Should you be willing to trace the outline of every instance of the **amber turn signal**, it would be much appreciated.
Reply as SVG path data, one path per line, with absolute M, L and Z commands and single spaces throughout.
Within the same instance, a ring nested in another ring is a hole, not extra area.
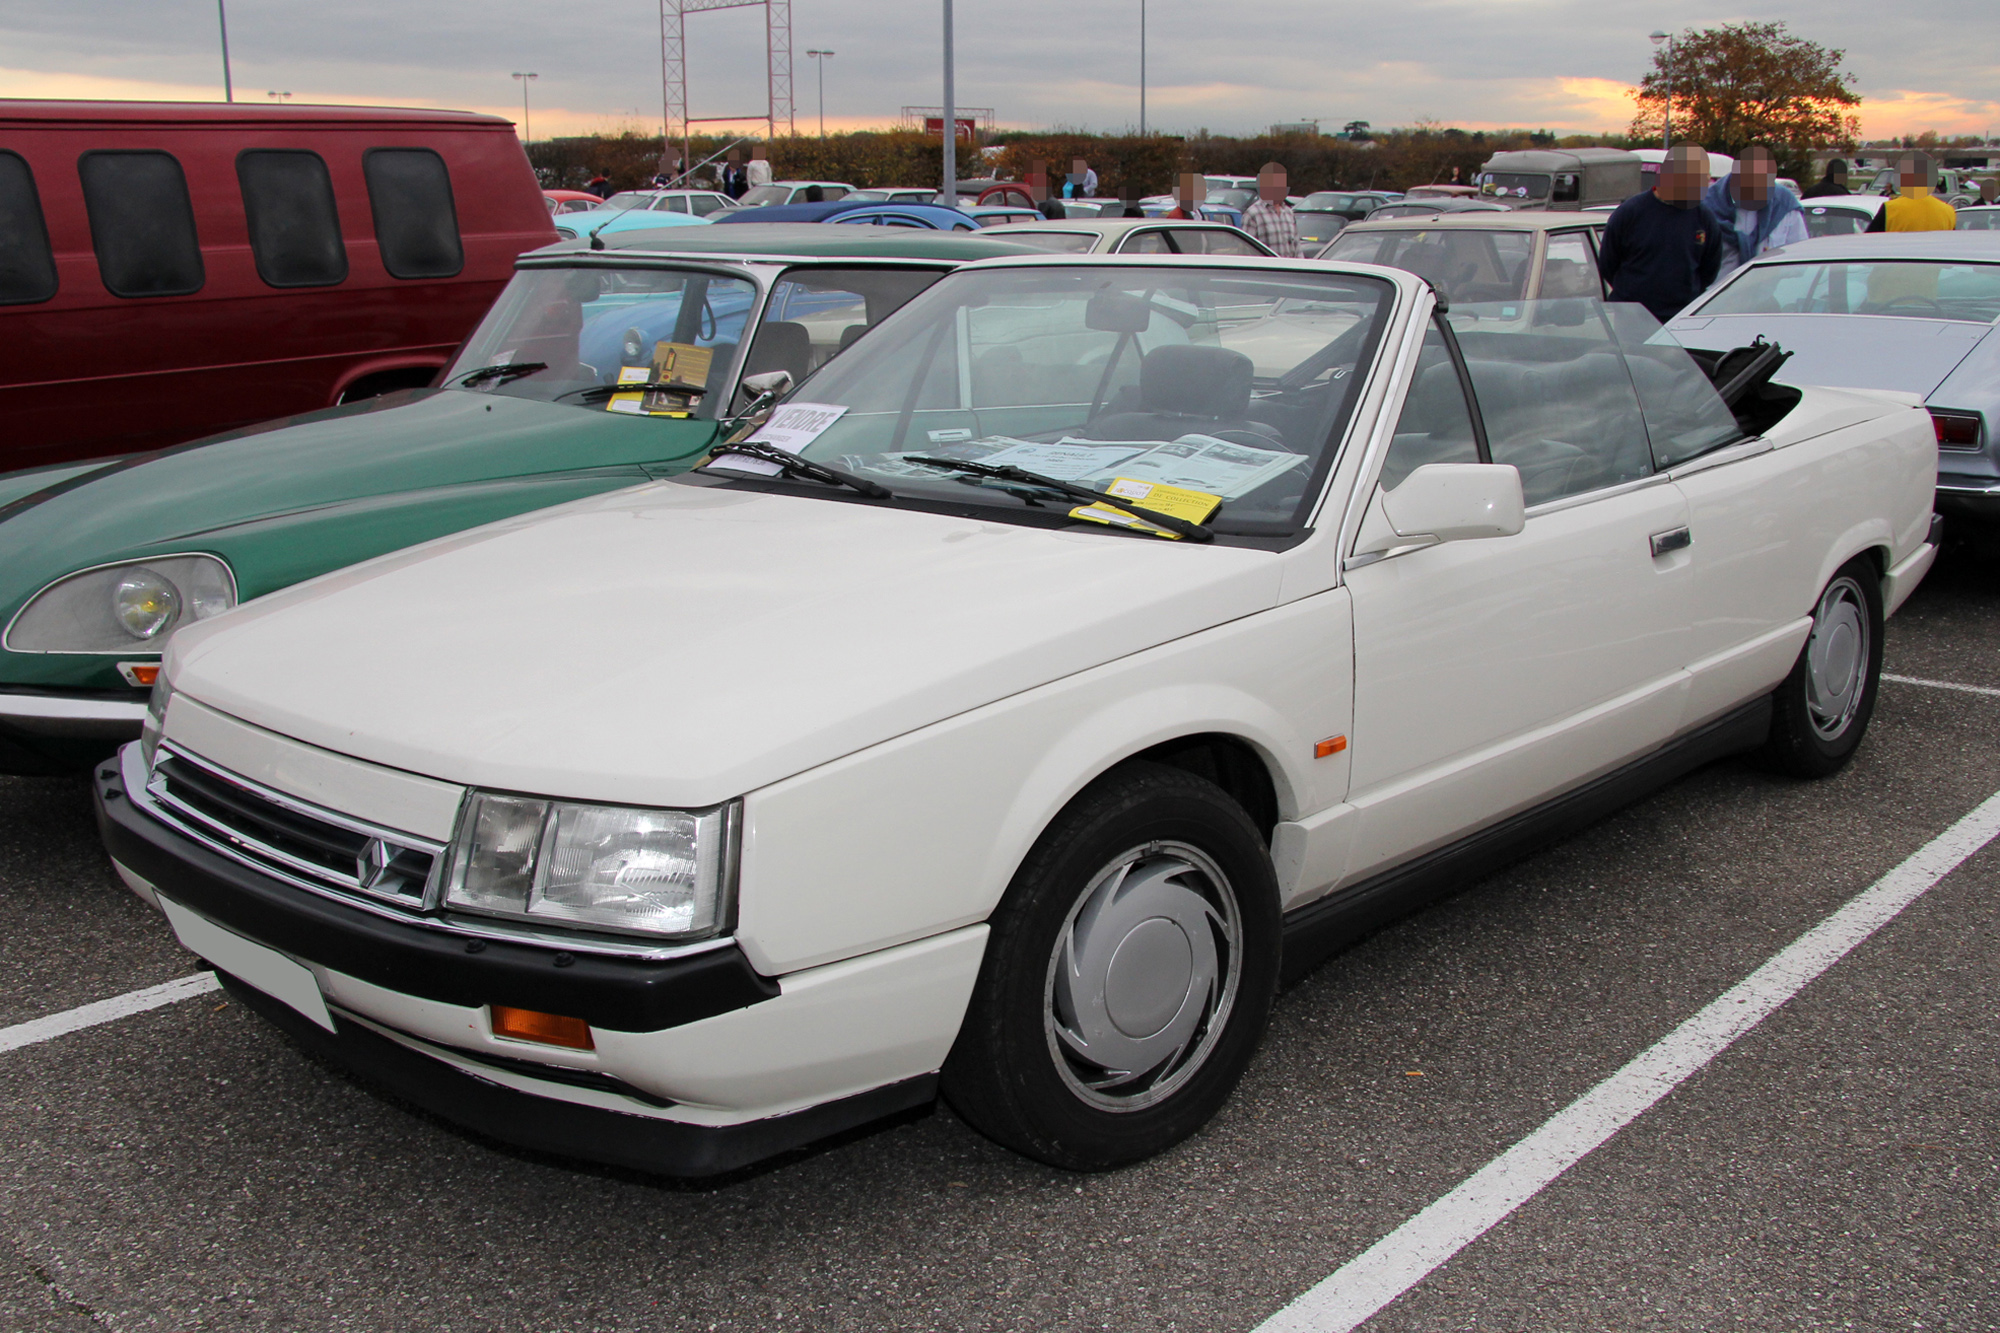
M 588 1024 L 582 1019 L 493 1004 L 490 1008 L 492 1032 L 497 1036 L 580 1050 L 593 1050 L 594 1044 Z
M 140 688 L 150 688 L 156 683 L 161 667 L 158 662 L 120 662 L 117 669 L 129 685 Z
M 1345 750 L 1347 746 L 1347 738 L 1343 735 L 1338 735 L 1318 742 L 1314 748 L 1315 758 L 1325 758 Z

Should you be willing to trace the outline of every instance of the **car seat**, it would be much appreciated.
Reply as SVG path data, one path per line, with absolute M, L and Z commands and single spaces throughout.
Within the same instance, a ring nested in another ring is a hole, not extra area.
M 791 321 L 769 321 L 758 330 L 745 363 L 743 373 L 745 377 L 782 369 L 790 373 L 795 383 L 802 381 L 811 369 L 812 344 L 810 334 L 805 325 Z
M 1286 448 L 1277 429 L 1253 418 L 1249 413 L 1254 366 L 1249 356 L 1222 347 L 1172 343 L 1147 352 L 1141 364 L 1136 409 L 1110 411 L 1084 429 L 1085 437 L 1106 440 L 1171 440 L 1190 433 L 1201 433 L 1256 447 Z

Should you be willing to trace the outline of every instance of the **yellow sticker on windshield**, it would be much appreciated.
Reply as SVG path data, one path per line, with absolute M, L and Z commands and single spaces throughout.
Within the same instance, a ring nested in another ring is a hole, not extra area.
M 1204 523 L 1220 507 L 1223 496 L 1159 483 L 1120 477 L 1105 488 L 1106 493 L 1137 506 L 1193 523 Z M 1099 503 L 1072 509 L 1070 517 L 1140 530 L 1177 540 L 1180 535 L 1127 512 Z

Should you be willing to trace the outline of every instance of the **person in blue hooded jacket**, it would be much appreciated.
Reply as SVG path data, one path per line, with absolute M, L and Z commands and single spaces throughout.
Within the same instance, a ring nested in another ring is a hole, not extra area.
M 1753 144 L 1738 157 L 1732 174 L 1710 185 L 1702 201 L 1721 226 L 1723 253 L 1716 280 L 1720 281 L 1735 269 L 1771 249 L 1809 239 L 1799 198 L 1776 180 L 1776 164 L 1768 148 Z

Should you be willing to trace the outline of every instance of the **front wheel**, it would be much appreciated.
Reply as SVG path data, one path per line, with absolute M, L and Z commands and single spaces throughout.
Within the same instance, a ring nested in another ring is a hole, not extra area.
M 1872 715 L 1881 674 L 1884 622 L 1879 579 L 1870 561 L 1860 556 L 1838 569 L 1814 608 L 1812 632 L 1791 672 L 1775 693 L 1772 729 L 1763 754 L 1767 763 L 1779 771 L 1803 778 L 1823 778 L 1843 768 L 1858 747 Z
M 1216 785 L 1180 770 L 1138 762 L 1111 773 L 1077 798 L 1030 852 L 995 917 L 982 973 L 961 1034 L 943 1071 L 944 1094 L 963 1119 L 1002 1144 L 1054 1166 L 1103 1170 L 1161 1152 L 1198 1130 L 1228 1098 L 1261 1038 L 1276 985 L 1280 930 L 1275 879 L 1263 838 L 1244 810 Z

